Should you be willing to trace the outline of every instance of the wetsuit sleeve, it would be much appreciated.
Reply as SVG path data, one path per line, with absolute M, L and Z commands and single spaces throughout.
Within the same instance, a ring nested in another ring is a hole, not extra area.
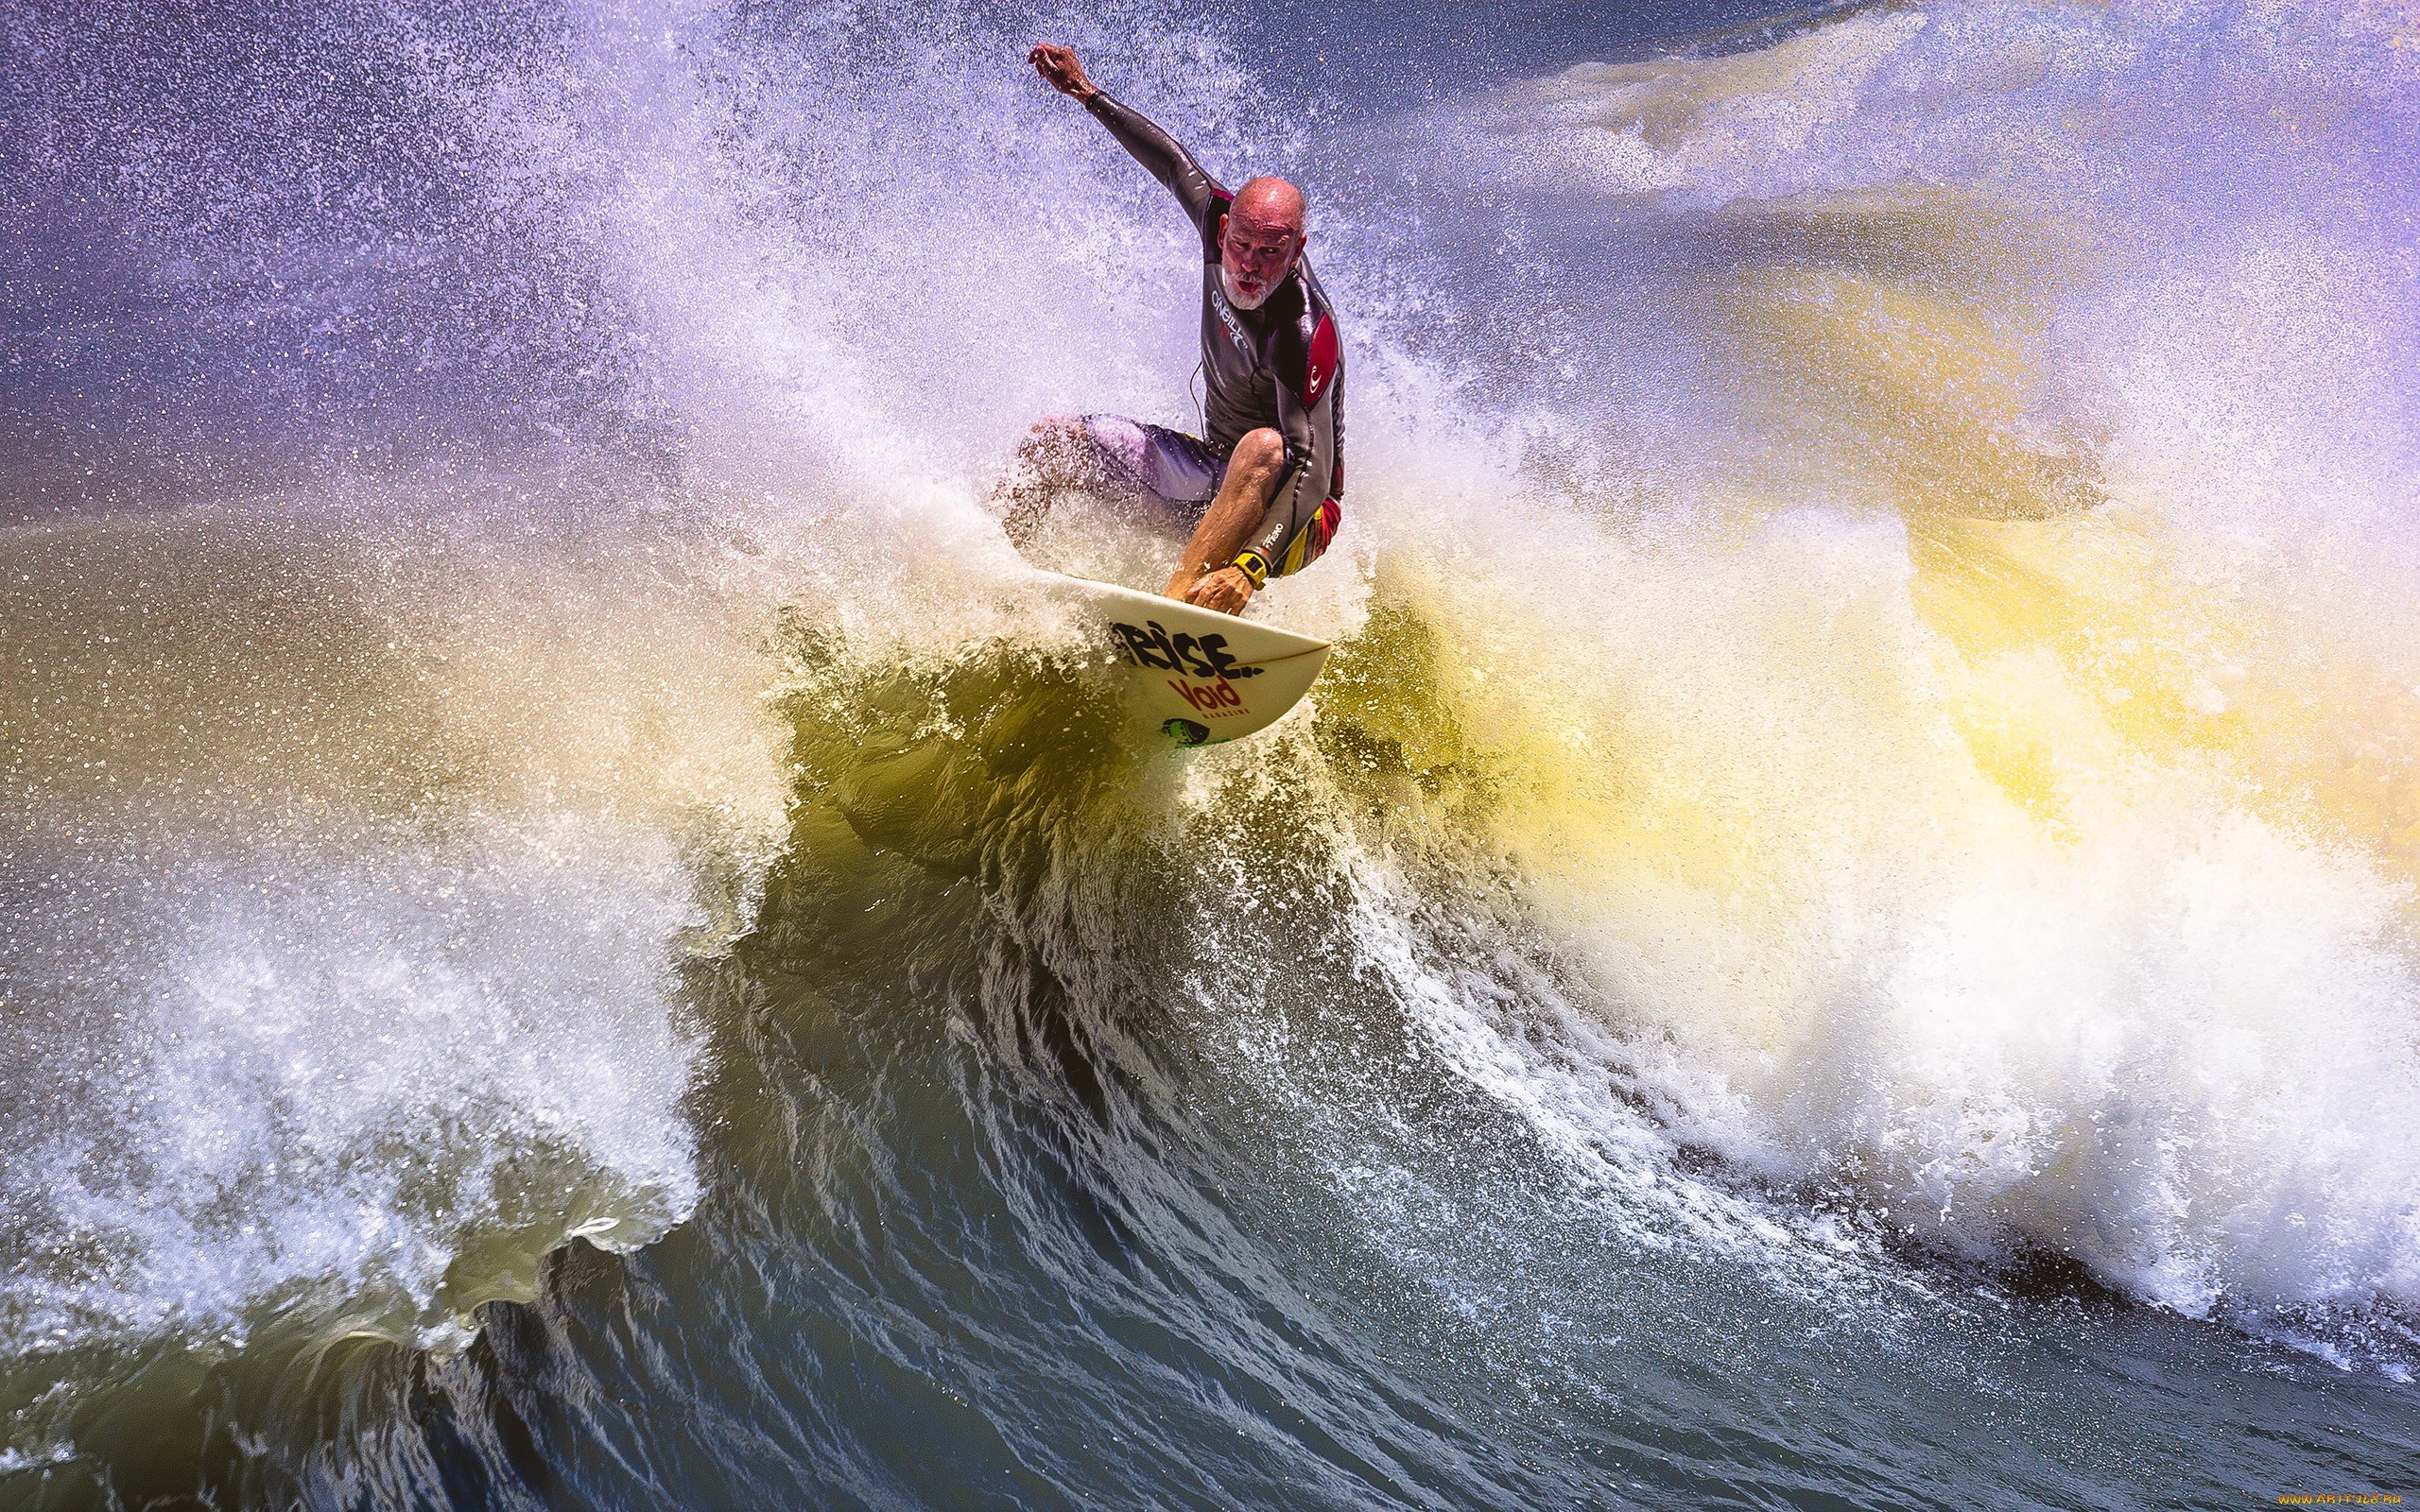
M 1119 143 L 1183 203 L 1197 225 L 1223 190 L 1172 137 L 1148 119 L 1098 89 L 1085 103 L 1086 109 L 1110 130 Z
M 1322 315 L 1306 350 L 1281 370 L 1275 387 L 1278 420 L 1286 449 L 1286 467 L 1261 524 L 1246 541 L 1242 549 L 1256 553 L 1275 571 L 1285 571 L 1281 563 L 1291 540 L 1309 525 L 1340 478 L 1340 439 L 1339 419 L 1340 352 L 1334 323 Z

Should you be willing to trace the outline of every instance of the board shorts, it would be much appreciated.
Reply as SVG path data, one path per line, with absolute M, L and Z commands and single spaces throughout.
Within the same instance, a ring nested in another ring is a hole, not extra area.
M 1143 507 L 1188 530 L 1200 523 L 1224 478 L 1228 461 L 1194 436 L 1115 415 L 1087 414 L 1080 421 L 1104 472 L 1133 492 Z M 1295 522 L 1284 541 L 1271 553 L 1270 576 L 1279 577 L 1309 566 L 1324 553 L 1340 519 L 1340 501 L 1328 497 L 1305 520 Z

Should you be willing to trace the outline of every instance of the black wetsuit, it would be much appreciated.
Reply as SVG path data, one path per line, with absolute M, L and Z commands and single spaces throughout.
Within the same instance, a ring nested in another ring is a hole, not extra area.
M 1206 448 L 1223 463 L 1247 432 L 1272 427 L 1285 438 L 1285 469 L 1261 525 L 1247 538 L 1241 556 L 1258 558 L 1245 567 L 1279 576 L 1305 565 L 1323 551 L 1340 517 L 1342 488 L 1342 347 L 1331 308 L 1305 257 L 1256 309 L 1241 309 L 1228 300 L 1220 277 L 1219 232 L 1234 195 L 1207 175 L 1185 149 L 1149 120 L 1097 90 L 1085 102 L 1087 109 L 1182 202 L 1200 234 L 1203 257 L 1201 335 Z

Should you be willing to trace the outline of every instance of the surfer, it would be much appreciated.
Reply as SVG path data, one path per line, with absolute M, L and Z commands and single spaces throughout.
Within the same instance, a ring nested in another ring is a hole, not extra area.
M 1071 48 L 1044 43 L 1028 58 L 1048 84 L 1081 103 L 1184 206 L 1202 247 L 1201 365 L 1206 379 L 1203 438 L 1109 414 L 1046 418 L 1022 442 L 1005 523 L 1012 540 L 1028 539 L 1052 497 L 1066 486 L 1109 484 L 1195 526 L 1165 594 L 1222 612 L 1236 613 L 1270 576 L 1299 571 L 1325 551 L 1341 514 L 1341 350 L 1333 311 L 1306 260 L 1305 201 L 1297 187 L 1279 178 L 1256 176 L 1231 193 L 1209 177 L 1175 139 L 1091 83 Z

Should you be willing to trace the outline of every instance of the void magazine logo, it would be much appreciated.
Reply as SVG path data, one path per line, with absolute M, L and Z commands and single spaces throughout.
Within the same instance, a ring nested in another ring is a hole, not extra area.
M 1230 717 L 1246 712 L 1240 696 L 1233 685 L 1222 679 L 1205 687 L 1198 687 L 1170 679 L 1167 684 L 1199 712 L 1208 718 Z

